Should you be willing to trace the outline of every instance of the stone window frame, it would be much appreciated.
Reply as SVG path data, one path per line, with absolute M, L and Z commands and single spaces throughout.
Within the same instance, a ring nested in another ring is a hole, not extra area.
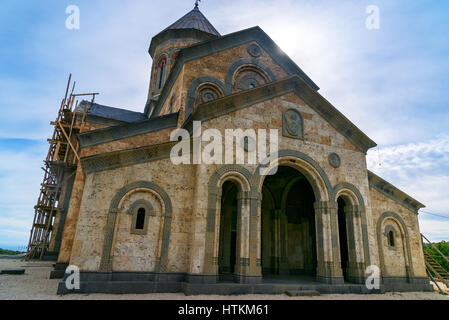
M 148 232 L 148 227 L 149 217 L 154 216 L 156 216 L 156 213 L 153 207 L 149 201 L 142 199 L 135 201 L 130 207 L 127 213 L 132 216 L 131 223 L 130 233 L 136 235 L 146 235 Z M 136 225 L 138 213 L 138 211 L 143 208 L 145 211 L 144 225 L 143 229 L 136 229 Z
M 259 66 L 251 64 L 243 64 L 237 68 L 232 78 L 232 90 L 235 92 L 254 89 L 255 88 L 272 82 L 272 79 L 269 73 Z M 249 84 L 251 81 L 254 85 L 254 88 L 250 88 Z M 237 78 L 239 80 L 237 83 Z
M 205 82 L 203 83 L 202 83 L 196 88 L 196 92 L 197 100 L 195 104 L 201 104 L 210 102 L 218 99 L 224 97 L 224 93 L 221 87 L 211 82 Z M 214 97 L 211 99 L 205 99 L 205 98 L 206 93 Z
M 266 66 L 258 60 L 253 58 L 243 58 L 233 62 L 226 72 L 225 87 L 227 93 L 229 94 L 240 91 L 237 87 L 236 80 L 239 74 L 246 73 L 252 74 L 257 74 L 264 80 L 265 84 L 277 81 L 274 74 L 271 69 Z
M 192 114 L 198 103 L 200 99 L 199 94 L 201 90 L 199 90 L 201 86 L 208 85 L 212 85 L 217 88 L 220 93 L 217 98 L 224 97 L 230 93 L 225 86 L 221 81 L 214 77 L 208 76 L 202 76 L 193 80 L 190 84 L 188 89 L 187 96 L 185 111 L 185 116 L 186 122 Z
M 397 241 L 397 235 L 398 233 L 396 229 L 391 225 L 386 225 L 385 227 L 384 234 L 387 239 L 387 247 L 391 250 L 398 250 Z M 392 247 L 390 240 L 390 235 L 392 232 L 394 245 Z
M 163 86 L 164 86 L 168 65 L 168 54 L 164 52 L 159 55 L 155 68 L 156 70 L 155 78 L 154 87 L 157 90 L 162 90 Z M 162 65 L 163 61 L 165 63 Z

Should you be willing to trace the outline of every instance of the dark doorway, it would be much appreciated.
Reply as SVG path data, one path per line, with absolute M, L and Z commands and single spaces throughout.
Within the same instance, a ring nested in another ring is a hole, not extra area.
M 315 197 L 312 187 L 304 175 L 292 167 L 280 166 L 276 174 L 272 176 L 267 176 L 263 184 L 262 217 L 261 255 L 262 259 L 262 271 L 264 278 L 285 278 L 292 279 L 304 276 L 313 278 L 316 274 L 317 261 L 316 248 L 315 219 L 314 209 Z
M 338 203 L 338 216 L 339 238 L 340 248 L 341 266 L 343 273 L 344 279 L 347 280 L 347 270 L 349 257 L 348 248 L 347 229 L 346 224 L 345 209 L 346 203 L 340 196 L 337 201 Z
M 219 266 L 219 276 L 221 281 L 232 281 L 235 270 L 236 258 L 237 230 L 238 206 L 237 196 L 238 194 L 238 187 L 232 182 L 228 181 L 223 184 L 222 191 L 222 196 L 220 216 Z

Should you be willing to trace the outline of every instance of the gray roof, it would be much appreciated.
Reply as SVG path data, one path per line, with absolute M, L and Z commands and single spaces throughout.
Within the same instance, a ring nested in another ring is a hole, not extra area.
M 220 34 L 208 20 L 201 12 L 196 6 L 195 8 L 177 21 L 162 31 L 161 33 L 167 30 L 191 29 L 199 30 L 213 35 L 220 36 Z
M 144 113 L 136 112 L 123 109 L 106 106 L 94 103 L 92 104 L 86 101 L 82 101 L 79 105 L 75 111 L 81 113 L 84 111 L 84 104 L 88 103 L 87 110 L 87 115 L 90 115 L 110 119 L 126 122 L 134 122 L 141 121 L 149 119 Z

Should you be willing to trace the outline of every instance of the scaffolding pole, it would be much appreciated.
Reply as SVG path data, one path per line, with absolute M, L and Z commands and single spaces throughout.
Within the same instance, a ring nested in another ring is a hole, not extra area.
M 98 93 L 74 94 L 75 86 L 76 82 L 71 83 L 72 77 L 70 73 L 64 97 L 61 102 L 57 117 L 55 121 L 50 123 L 54 128 L 53 134 L 51 138 L 47 140 L 49 143 L 49 149 L 42 168 L 44 172 L 44 176 L 36 206 L 34 207 L 35 213 L 27 250 L 27 259 L 43 259 L 46 252 L 48 251 L 53 231 L 55 219 L 60 213 L 60 208 L 59 204 L 64 178 L 64 170 L 68 168 L 76 168 L 80 161 L 79 152 L 79 144 L 77 140 L 76 135 L 81 132 L 85 124 L 87 110 L 87 106 L 84 108 L 80 123 L 76 119 L 76 110 L 79 96 L 91 96 L 91 104 L 95 103 L 95 98 Z

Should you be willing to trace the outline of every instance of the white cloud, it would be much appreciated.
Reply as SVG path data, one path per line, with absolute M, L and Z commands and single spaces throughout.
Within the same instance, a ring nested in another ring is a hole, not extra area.
M 368 168 L 400 189 L 416 199 L 427 206 L 423 211 L 447 216 L 448 219 L 429 216 L 424 212 L 420 214 L 421 231 L 430 238 L 438 240 L 449 239 L 449 136 L 443 135 L 430 140 L 401 145 L 391 146 L 380 148 L 380 151 L 375 150 L 371 150 L 368 154 L 367 160 Z
M 0 150 L 0 247 L 6 247 L 22 245 L 26 245 L 28 240 L 30 230 L 32 225 L 34 213 L 34 206 L 38 197 L 42 174 L 40 167 L 44 154 L 32 150 L 28 150 L 21 152 L 16 152 Z
M 449 237 L 449 220 L 445 221 L 431 220 L 420 217 L 420 228 L 422 233 L 432 242 L 448 241 Z

